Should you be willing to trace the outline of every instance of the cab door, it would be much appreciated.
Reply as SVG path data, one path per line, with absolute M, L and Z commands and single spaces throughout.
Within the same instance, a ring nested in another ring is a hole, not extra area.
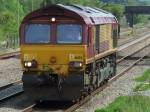
M 100 25 L 96 25 L 95 28 L 95 37 L 94 35 L 95 39 L 95 55 L 100 53 Z

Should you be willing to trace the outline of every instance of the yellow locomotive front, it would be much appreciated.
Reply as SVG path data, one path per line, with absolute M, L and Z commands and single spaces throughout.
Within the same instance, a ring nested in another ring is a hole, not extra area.
M 76 82 L 73 83 L 79 86 L 77 86 L 78 89 L 82 87 L 83 87 L 83 80 L 78 80 L 82 77 L 85 66 L 85 60 L 86 54 L 85 56 L 86 46 L 82 44 L 82 28 L 80 25 L 74 24 L 66 24 L 60 25 L 60 26 L 64 28 L 59 29 L 59 25 L 58 26 L 57 24 L 59 34 L 58 34 L 60 38 L 58 38 L 57 42 L 59 42 L 55 45 L 47 44 L 43 43 L 44 36 L 48 36 L 47 39 L 47 43 L 49 43 L 49 39 L 48 39 L 50 35 L 47 34 L 47 35 L 42 32 L 41 28 L 44 28 L 45 25 L 39 24 L 35 23 L 37 24 L 30 24 L 26 29 L 25 34 L 26 44 L 21 45 L 21 57 L 24 74 L 23 75 L 24 89 L 30 93 L 28 94 L 32 94 L 35 96 L 31 97 L 35 99 L 52 100 L 60 100 L 64 99 L 67 100 L 72 100 L 73 98 L 68 96 L 77 96 L 77 94 L 74 90 L 76 89 L 74 87 L 73 89 L 74 93 L 65 94 L 69 92 L 72 80 Z M 51 92 L 54 91 L 54 90 L 64 92 L 64 96 L 63 94 L 59 95 L 57 93 L 59 92 Z M 81 37 L 79 37 L 75 34 L 74 33 L 70 34 L 71 31 L 75 31 Z M 69 35 L 71 39 L 65 38 Z M 62 99 L 57 96 L 63 96 Z M 29 28 L 33 26 L 37 26 L 33 28 Z M 34 86 L 38 86 L 36 90 Z M 41 90 L 41 94 L 36 94 L 40 92 Z M 62 84 L 64 83 L 69 83 L 67 84 Z M 52 89 L 50 90 L 48 92 L 48 89 Z M 73 41 L 72 38 L 73 38 L 75 39 Z M 62 86 L 66 86 L 67 87 L 62 87 Z M 42 94 L 45 93 L 47 94 Z
M 66 77 L 71 73 L 83 71 L 85 67 L 85 59 L 86 55 L 85 54 L 86 46 L 84 45 L 47 45 L 42 44 L 38 45 L 21 45 L 21 56 L 23 71 L 29 72 L 28 71 L 38 72 L 38 74 L 41 74 L 45 72 L 47 73 L 56 74 L 63 77 Z

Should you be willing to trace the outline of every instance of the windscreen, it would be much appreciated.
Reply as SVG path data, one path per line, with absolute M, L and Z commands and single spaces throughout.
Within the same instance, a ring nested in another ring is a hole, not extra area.
M 50 25 L 44 24 L 30 24 L 26 26 L 25 29 L 25 43 L 49 43 L 50 41 Z
M 82 42 L 82 26 L 81 25 L 73 24 L 59 24 L 61 25 L 57 25 L 57 43 L 63 44 L 67 43 L 65 44 L 78 44 Z

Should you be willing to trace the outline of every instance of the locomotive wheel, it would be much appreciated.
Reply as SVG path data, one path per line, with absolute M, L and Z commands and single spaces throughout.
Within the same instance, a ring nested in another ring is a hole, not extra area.
M 91 94 L 94 89 L 91 85 L 88 90 L 88 94 Z
M 96 89 L 98 88 L 98 84 L 97 83 L 93 85 L 93 88 Z

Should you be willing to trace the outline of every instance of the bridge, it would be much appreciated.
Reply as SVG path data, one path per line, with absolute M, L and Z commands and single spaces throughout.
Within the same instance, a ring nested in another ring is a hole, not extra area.
M 150 6 L 127 6 L 126 5 L 125 10 L 126 17 L 130 27 L 133 27 L 134 17 L 132 17 L 136 14 L 150 14 Z

